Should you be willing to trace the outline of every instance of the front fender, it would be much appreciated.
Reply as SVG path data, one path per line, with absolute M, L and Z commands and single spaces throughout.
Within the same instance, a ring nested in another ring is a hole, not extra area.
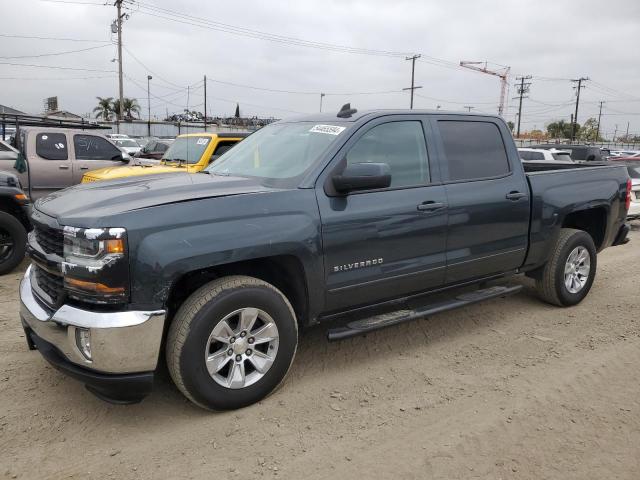
M 231 263 L 281 255 L 290 255 L 298 258 L 303 266 L 309 292 L 321 292 L 323 288 L 318 288 L 324 277 L 321 249 L 320 224 L 314 190 L 297 189 L 255 194 L 239 195 L 178 203 L 145 209 L 138 211 L 142 228 L 132 228 L 129 235 L 131 261 L 132 301 L 137 307 L 144 305 L 164 308 L 172 285 L 175 281 L 188 272 Z M 310 297 L 310 305 L 316 301 Z

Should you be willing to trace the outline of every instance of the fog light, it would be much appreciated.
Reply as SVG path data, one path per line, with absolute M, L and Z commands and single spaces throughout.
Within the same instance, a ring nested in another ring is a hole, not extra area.
M 76 343 L 78 348 L 85 358 L 90 361 L 92 360 L 91 351 L 91 337 L 89 329 L 80 328 L 76 328 Z

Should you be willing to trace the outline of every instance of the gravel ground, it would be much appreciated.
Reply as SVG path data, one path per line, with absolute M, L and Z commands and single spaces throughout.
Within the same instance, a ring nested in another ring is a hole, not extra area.
M 599 271 L 592 291 L 581 305 L 563 310 L 539 302 L 527 279 L 518 280 L 527 288 L 521 293 L 339 343 L 327 344 L 322 328 L 304 334 L 293 369 L 281 389 L 267 399 L 241 411 L 213 414 L 202 411 L 182 398 L 163 371 L 153 394 L 139 405 L 115 406 L 96 399 L 79 384 L 55 371 L 35 352 L 28 351 L 18 316 L 17 284 L 24 268 L 0 281 L 0 477 L 32 479 L 160 479 L 343 478 L 423 478 L 639 479 L 640 469 L 640 225 L 636 224 L 629 245 L 605 250 L 599 257 Z

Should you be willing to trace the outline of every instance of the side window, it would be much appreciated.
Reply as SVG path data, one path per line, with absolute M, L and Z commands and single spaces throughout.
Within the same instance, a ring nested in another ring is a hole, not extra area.
M 145 145 L 144 150 L 146 152 L 153 152 L 155 147 L 156 143 L 155 141 L 150 141 Z
M 544 160 L 545 158 L 544 154 L 541 152 L 531 152 L 532 156 L 531 160 Z
M 164 143 L 157 143 L 155 146 L 155 150 L 153 150 L 154 152 L 165 153 L 168 149 L 168 145 Z
M 385 163 L 390 166 L 391 178 L 391 187 L 399 187 L 426 184 L 430 182 L 429 168 L 425 140 L 421 122 L 417 121 L 400 121 L 382 124 L 374 127 L 364 134 L 351 148 L 346 156 L 348 164 L 359 163 Z
M 43 159 L 52 160 L 67 160 L 68 158 L 66 134 L 61 133 L 41 133 L 36 135 L 36 154 Z
M 116 160 L 121 158 L 121 151 L 104 138 L 91 135 L 74 135 L 74 146 L 77 160 Z
M 211 156 L 210 162 L 214 161 L 229 150 L 234 146 L 236 142 L 219 142 Z
M 439 120 L 438 125 L 443 144 L 449 172 L 449 180 L 453 181 L 478 179 L 505 175 L 511 172 L 503 139 L 496 124 L 488 122 Z
M 526 161 L 531 160 L 531 153 L 533 152 L 527 151 L 519 151 L 519 155 L 521 159 Z
M 5 144 L 0 142 L 0 151 L 11 151 Z

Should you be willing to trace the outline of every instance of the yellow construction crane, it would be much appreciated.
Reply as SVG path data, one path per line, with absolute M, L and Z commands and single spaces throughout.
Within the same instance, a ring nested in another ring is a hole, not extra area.
M 507 78 L 510 71 L 510 67 L 504 66 L 498 70 L 488 70 L 488 62 L 461 61 L 460 66 L 465 68 L 499 77 L 501 81 L 500 101 L 498 109 L 498 114 L 503 115 L 505 107 L 505 102 L 507 94 L 508 81 Z

